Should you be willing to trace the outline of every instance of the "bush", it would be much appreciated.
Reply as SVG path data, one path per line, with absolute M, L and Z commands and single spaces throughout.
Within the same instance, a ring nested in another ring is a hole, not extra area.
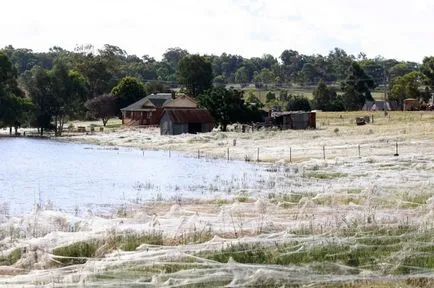
M 311 110 L 311 106 L 308 99 L 306 97 L 302 96 L 297 96 L 297 95 L 289 98 L 287 106 L 287 110 L 290 111 L 309 111 Z

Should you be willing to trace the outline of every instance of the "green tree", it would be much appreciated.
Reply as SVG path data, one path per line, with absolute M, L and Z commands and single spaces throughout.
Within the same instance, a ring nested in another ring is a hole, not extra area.
M 337 94 L 335 89 L 326 85 L 322 80 L 318 85 L 313 92 L 313 105 L 315 109 L 326 111 L 340 111 L 344 110 L 341 99 Z
M 310 111 L 311 109 L 311 107 L 309 101 L 306 97 L 297 95 L 290 97 L 287 102 L 287 111 Z
M 304 55 L 299 54 L 297 51 L 293 50 L 284 50 L 280 56 L 280 58 L 282 61 L 282 69 L 283 77 L 286 82 L 292 82 L 296 80 L 298 73 L 302 70 L 305 65 L 305 62 Z M 307 71 L 304 72 L 307 73 Z
M 392 80 L 396 78 L 397 77 L 403 76 L 413 71 L 419 70 L 418 69 L 417 64 L 409 62 L 403 62 L 399 63 L 390 68 L 389 73 L 390 79 Z
M 434 56 L 430 56 L 432 57 L 426 57 L 423 59 L 423 63 L 421 67 L 421 71 L 425 77 L 425 83 L 430 87 L 433 92 L 434 90 Z
M 275 76 L 271 70 L 267 68 L 263 68 L 260 72 L 260 73 L 255 75 L 255 81 L 258 82 L 265 84 L 269 84 L 275 81 Z
M 43 69 L 37 66 L 32 69 L 32 75 L 30 79 L 26 83 L 26 89 L 30 95 L 34 108 L 34 124 L 39 130 L 42 137 L 46 129 L 51 129 L 51 121 L 55 108 L 56 102 L 55 97 L 52 90 L 52 80 L 47 70 Z
M 356 58 L 352 55 L 348 55 L 343 49 L 338 48 L 334 48 L 334 50 L 330 51 L 328 56 L 328 60 L 332 66 L 333 68 L 333 72 L 338 80 L 345 79 L 346 75 L 347 75 L 348 67 L 351 67 L 353 62 Z
M 84 56 L 83 62 L 79 63 L 77 68 L 86 78 L 88 82 L 89 88 L 89 99 L 110 91 L 112 87 L 115 80 L 113 74 L 111 73 L 107 62 L 103 61 L 101 57 L 96 57 L 92 55 Z
M 54 128 L 56 136 L 60 136 L 62 133 L 64 124 L 67 120 L 75 117 L 82 108 L 88 91 L 84 77 L 77 71 L 69 70 L 67 66 L 63 62 L 57 61 L 53 68 L 49 74 L 50 78 L 51 90 L 53 98 L 51 100 L 52 114 L 54 118 L 55 127 Z
M 403 100 L 407 98 L 413 98 L 421 100 L 422 93 L 418 90 L 421 84 L 421 77 L 422 75 L 418 72 L 414 71 L 409 73 L 408 73 L 403 76 L 396 77 L 393 81 L 391 87 L 389 98 L 391 100 L 395 100 L 401 105 L 403 104 Z
M 157 69 L 157 73 L 160 79 L 166 81 L 175 81 L 177 77 L 176 73 L 178 64 L 181 60 L 189 54 L 187 50 L 182 49 L 178 47 L 174 47 L 176 48 L 171 48 L 167 49 L 163 56 L 163 60 L 158 64 L 159 68 Z
M 27 70 L 31 70 L 38 62 L 38 59 L 31 49 L 15 49 L 12 45 L 8 45 L 10 46 L 6 46 L 3 50 L 3 53 L 7 55 L 9 59 L 15 67 L 17 69 L 17 73 L 20 74 Z
M 170 87 L 162 82 L 157 80 L 153 81 L 148 81 L 144 84 L 145 92 L 146 95 L 149 95 L 153 93 L 161 93 L 170 90 Z
M 145 86 L 141 83 L 134 77 L 125 77 L 112 89 L 111 94 L 119 98 L 119 102 L 121 109 L 147 96 L 146 93 Z
M 4 125 L 9 126 L 10 134 L 12 133 L 12 127 L 16 128 L 15 129 L 15 134 L 19 133 L 17 130 L 26 118 L 27 114 L 31 111 L 32 107 L 31 100 L 25 97 L 12 95 L 8 95 L 8 96 L 0 101 L 0 115 L 1 121 Z
M 175 70 L 176 71 L 179 61 L 188 55 L 189 55 L 188 51 L 184 49 L 178 48 L 180 47 L 174 47 L 176 48 L 171 48 L 167 49 L 165 53 L 163 55 L 163 62 L 164 62 L 168 63 L 174 74 Z
M 364 104 L 366 100 L 373 100 L 370 90 L 374 88 L 375 86 L 374 82 L 370 76 L 363 70 L 357 62 L 353 62 L 350 67 L 348 71 L 348 75 L 345 81 L 341 83 L 341 88 L 344 93 L 342 94 L 344 105 L 346 110 L 357 110 L 361 109 Z
M 381 84 L 385 84 L 386 76 L 386 72 L 384 68 L 382 63 L 369 59 L 365 59 L 359 62 L 359 63 L 363 70 L 373 79 L 375 86 L 377 86 Z
M 235 82 L 243 84 L 248 83 L 249 78 L 247 69 L 245 69 L 247 68 L 243 66 L 239 68 L 238 68 L 235 73 Z
M 32 69 L 31 75 L 27 75 L 23 80 L 23 84 L 31 97 L 34 108 L 34 125 L 40 128 L 41 136 L 43 135 L 45 129 L 49 128 L 54 130 L 56 136 L 61 136 L 65 122 L 69 119 L 74 119 L 84 115 L 84 109 L 83 105 L 86 99 L 88 92 L 87 82 L 84 76 L 77 71 L 73 70 L 69 70 L 67 66 L 61 61 L 57 61 L 52 69 L 48 71 L 37 66 Z M 53 120 L 54 124 L 50 124 Z
M 249 105 L 253 105 L 259 107 L 257 108 L 262 108 L 264 106 L 262 102 L 260 100 L 253 92 L 249 91 L 248 95 L 245 100 L 245 103 Z
M 197 55 L 187 55 L 179 61 L 176 74 L 178 81 L 186 86 L 187 93 L 192 96 L 196 97 L 212 86 L 213 75 L 211 63 L 204 57 Z
M 321 77 L 320 73 L 317 71 L 317 67 L 312 63 L 306 63 L 303 67 L 300 73 L 301 79 L 301 80 L 303 83 L 304 84 L 310 85 L 317 82 Z
M 17 132 L 17 128 L 24 119 L 25 113 L 30 110 L 31 106 L 29 99 L 25 98 L 24 94 L 18 87 L 16 70 L 5 54 L 0 52 L 0 122 L 4 125 L 10 127 L 10 135 L 12 132 L 12 127 L 15 127 L 15 132 Z
M 86 101 L 84 105 L 89 112 L 92 117 L 97 118 L 102 120 L 103 126 L 107 126 L 106 125 L 109 119 L 115 116 L 119 113 L 119 106 L 117 97 L 110 94 L 105 94 L 98 96 Z
M 268 103 L 272 102 L 276 100 L 276 96 L 275 93 L 271 92 L 273 91 L 268 91 L 270 92 L 267 92 L 266 97 L 266 103 Z
M 200 106 L 206 108 L 210 112 L 214 119 L 216 124 L 220 127 L 221 131 L 226 131 L 229 124 L 236 123 L 245 123 L 257 120 L 260 116 L 259 109 L 256 105 L 245 105 L 243 98 L 243 92 L 237 90 L 218 87 L 206 91 L 198 96 Z
M 218 87 L 223 87 L 226 85 L 224 85 L 226 81 L 225 80 L 223 76 L 221 75 L 216 76 L 213 80 L 213 84 Z

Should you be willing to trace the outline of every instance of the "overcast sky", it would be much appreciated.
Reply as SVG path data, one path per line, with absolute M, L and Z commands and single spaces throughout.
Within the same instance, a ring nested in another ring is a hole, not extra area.
M 292 49 L 304 54 L 326 54 L 335 47 L 339 47 L 356 56 L 361 51 L 372 57 L 379 55 L 389 58 L 421 62 L 424 56 L 434 55 L 434 0 L 325 0 L 179 0 L 106 0 L 102 1 L 92 0 L 11 0 L 2 2 L 2 14 L 0 20 L 0 48 L 10 44 L 17 48 L 29 48 L 35 51 L 46 51 L 54 45 L 71 50 L 77 45 L 89 43 L 100 49 L 106 43 L 118 46 L 132 54 L 140 56 L 147 54 L 159 60 L 166 49 L 170 47 L 180 47 L 194 53 L 219 55 L 223 52 L 249 57 L 258 56 L 268 53 L 278 57 L 284 49 Z

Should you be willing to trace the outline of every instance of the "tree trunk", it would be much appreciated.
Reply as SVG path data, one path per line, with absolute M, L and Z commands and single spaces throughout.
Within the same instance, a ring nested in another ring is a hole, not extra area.
M 44 128 L 42 126 L 40 129 L 40 136 L 43 137 Z
M 14 126 L 15 131 L 15 135 L 19 134 L 18 133 L 18 126 Z
M 9 136 L 12 136 L 12 126 L 9 126 Z
M 103 124 L 104 128 L 105 127 L 108 121 L 108 117 L 107 119 L 102 118 Z
M 58 133 L 57 130 L 58 132 L 57 125 L 58 120 L 57 122 L 58 117 L 56 114 L 55 119 L 54 128 L 55 136 L 58 136 Z
M 62 134 L 65 120 L 65 116 L 61 115 L 60 117 L 59 115 L 59 124 L 57 134 L 58 132 L 58 136 L 61 136 Z

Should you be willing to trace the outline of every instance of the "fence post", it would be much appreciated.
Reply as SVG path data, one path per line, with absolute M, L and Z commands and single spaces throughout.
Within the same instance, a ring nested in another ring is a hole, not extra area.
M 197 154 L 198 160 L 200 157 L 200 150 L 198 149 Z
M 257 149 L 257 162 L 259 162 L 259 146 Z
M 395 148 L 395 152 L 394 156 L 399 156 L 398 149 L 398 142 L 396 142 Z
M 325 150 L 325 145 L 323 145 L 323 159 L 325 160 L 326 159 Z
M 230 160 L 229 147 L 227 149 L 227 161 L 229 161 Z
M 361 153 L 360 144 L 358 144 L 358 157 L 360 158 L 361 157 Z
M 290 164 L 292 161 L 292 149 L 293 148 L 289 147 L 289 151 L 290 155 L 289 156 L 290 160 Z

